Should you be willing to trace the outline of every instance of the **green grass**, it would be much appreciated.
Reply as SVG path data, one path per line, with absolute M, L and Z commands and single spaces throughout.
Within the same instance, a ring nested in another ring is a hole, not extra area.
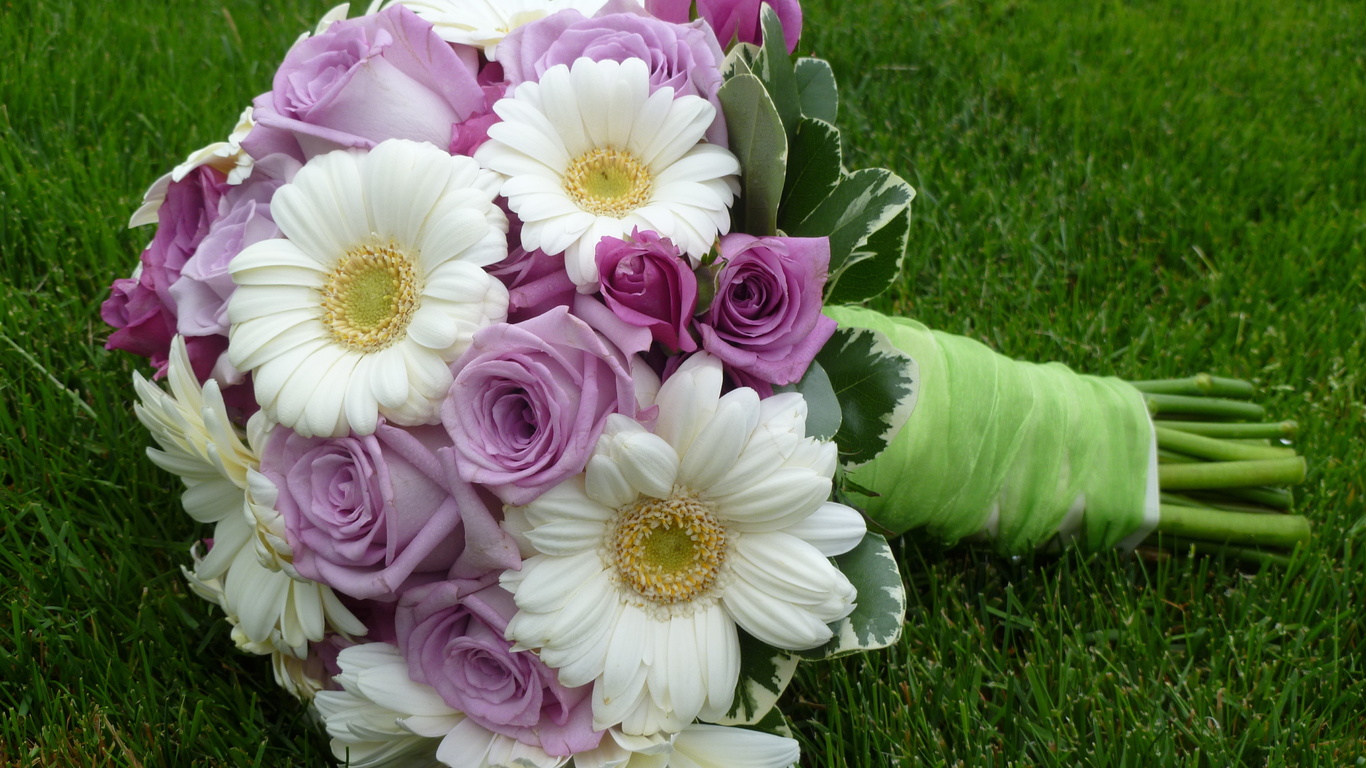
M 1013 564 L 979 551 L 905 540 L 898 544 L 911 597 L 904 639 L 888 651 L 803 669 L 784 703 L 811 766 L 990 765 L 1353 765 L 1366 758 L 1366 517 L 1364 505 L 1366 278 L 1366 6 L 1349 0 L 1285 3 L 1191 0 L 1070 3 L 808 0 L 804 49 L 832 61 L 844 95 L 840 120 L 852 165 L 892 167 L 918 189 L 906 279 L 882 306 L 979 339 L 1014 357 L 1060 360 L 1087 372 L 1151 379 L 1205 371 L 1255 380 L 1275 417 L 1297 419 L 1311 470 L 1298 508 L 1315 521 L 1315 536 L 1285 567 L 1247 573 L 1220 559 L 1064 555 Z M 115 3 L 0 0 L 0 270 L 0 511 L 0 765 L 326 766 L 326 743 L 271 681 L 267 662 L 234 651 L 224 621 L 186 589 L 177 571 L 199 530 L 177 507 L 175 482 L 141 457 L 148 438 L 130 411 L 132 358 L 103 350 L 98 308 L 112 279 L 128 274 L 151 231 L 123 229 L 145 186 L 191 150 L 226 135 L 294 37 L 325 10 L 326 2 Z

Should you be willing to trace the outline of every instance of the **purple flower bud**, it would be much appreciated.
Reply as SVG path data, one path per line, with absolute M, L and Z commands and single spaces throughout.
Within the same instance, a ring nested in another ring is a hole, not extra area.
M 672 242 L 652 231 L 636 232 L 627 240 L 608 237 L 599 242 L 596 252 L 601 294 L 606 304 L 619 318 L 633 325 L 648 328 L 655 340 L 672 352 L 693 352 L 697 345 L 687 330 L 696 308 L 698 291 L 696 278 L 685 256 Z

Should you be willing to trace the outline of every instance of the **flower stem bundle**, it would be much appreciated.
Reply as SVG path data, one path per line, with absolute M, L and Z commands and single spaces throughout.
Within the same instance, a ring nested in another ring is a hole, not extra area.
M 1289 487 L 1304 481 L 1307 463 L 1286 441 L 1297 430 L 1294 422 L 1268 422 L 1250 382 L 1201 374 L 1190 378 L 1134 382 L 1080 375 L 1059 364 L 1036 365 L 1007 358 L 970 339 L 934 331 L 912 321 L 853 307 L 826 308 L 842 327 L 878 331 L 908 358 L 905 366 L 917 390 L 913 409 L 881 455 L 853 466 L 846 480 L 850 495 L 878 523 L 896 534 L 919 528 L 941 541 L 983 540 L 1009 556 L 1073 540 L 1088 549 L 1152 547 L 1223 552 L 1256 562 L 1276 561 L 1281 556 L 1264 550 L 1287 550 L 1309 537 L 1308 519 L 1290 512 L 1294 502 Z

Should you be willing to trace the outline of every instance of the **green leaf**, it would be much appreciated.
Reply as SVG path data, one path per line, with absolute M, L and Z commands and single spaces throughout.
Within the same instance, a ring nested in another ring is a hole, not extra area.
M 800 381 L 791 384 L 773 387 L 775 392 L 797 392 L 803 395 L 807 405 L 808 412 L 805 428 L 806 436 L 823 440 L 830 440 L 838 431 L 841 421 L 841 406 L 835 394 L 829 378 L 821 366 L 813 361 Z
M 867 249 L 869 238 L 900 216 L 904 216 L 916 192 L 899 177 L 885 169 L 863 169 L 844 176 L 833 191 L 810 215 L 788 230 L 789 235 L 807 237 L 829 236 L 831 249 L 830 278 L 826 285 L 827 298 L 831 294 L 849 266 L 869 258 L 890 259 L 899 268 L 904 249 L 892 249 L 882 242 L 883 252 Z M 885 284 L 845 287 L 846 295 L 874 296 L 886 289 Z M 873 273 L 886 272 L 885 266 Z
M 788 230 L 809 216 L 833 191 L 842 177 L 842 161 L 840 136 L 837 128 L 829 123 L 806 117 L 799 122 L 790 142 L 785 187 L 779 211 L 779 221 L 781 229 Z
M 763 34 L 763 45 L 753 64 L 754 74 L 760 78 L 775 104 L 785 130 L 790 137 L 801 117 L 800 94 L 791 57 L 787 51 L 782 25 L 776 12 L 766 2 L 761 8 L 761 22 Z
M 795 654 L 769 646 L 739 630 L 739 635 L 741 658 L 739 678 L 732 707 L 727 714 L 715 722 L 722 725 L 753 725 L 765 719 L 789 684 L 799 659 Z
M 857 604 L 851 615 L 830 626 L 836 635 L 830 642 L 819 648 L 801 652 L 804 658 L 829 658 L 886 647 L 895 642 L 901 634 L 906 610 L 906 595 L 901 574 L 888 542 L 883 536 L 870 531 L 854 549 L 833 559 L 839 569 L 858 590 Z
M 826 301 L 833 304 L 862 302 L 874 297 L 886 290 L 902 272 L 905 260 L 907 239 L 910 226 L 910 210 L 908 206 L 902 215 L 894 218 L 879 230 L 868 237 L 862 247 L 852 253 L 839 272 L 827 280 Z
M 836 122 L 838 110 L 838 93 L 836 81 L 830 64 L 824 60 L 813 58 L 798 58 L 795 67 L 795 77 L 803 116 L 820 120 L 832 124 Z
M 745 74 L 752 74 L 753 69 L 752 64 L 759 52 L 759 48 L 751 44 L 741 43 L 735 45 L 730 49 L 722 63 L 720 69 L 723 79 L 727 80 L 735 76 Z
M 737 74 L 723 84 L 718 93 L 726 118 L 730 148 L 741 164 L 743 219 L 735 230 L 761 237 L 777 234 L 777 212 L 783 188 L 788 151 L 788 143 L 777 109 L 761 81 L 753 74 Z
M 795 739 L 791 723 L 785 714 L 777 707 L 773 707 L 762 719 L 747 726 L 749 729 Z
M 841 424 L 834 438 L 845 466 L 852 469 L 871 460 L 884 449 L 905 423 L 915 406 L 919 389 L 919 367 L 914 359 L 894 346 L 883 333 L 870 329 L 841 327 L 815 357 L 828 376 L 841 406 Z

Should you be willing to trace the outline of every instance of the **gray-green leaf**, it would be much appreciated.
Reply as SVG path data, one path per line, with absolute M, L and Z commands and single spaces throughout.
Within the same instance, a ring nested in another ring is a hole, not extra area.
M 753 64 L 753 72 L 762 81 L 774 102 L 786 131 L 790 137 L 801 115 L 801 101 L 793 63 L 787 51 L 782 25 L 777 14 L 768 4 L 763 4 L 761 12 L 761 22 L 763 34 L 762 47 Z
M 740 161 L 743 211 L 737 230 L 756 236 L 770 236 L 777 234 L 777 212 L 783 189 L 788 152 L 788 142 L 777 109 L 761 81 L 753 74 L 737 74 L 723 84 L 718 95 L 725 113 L 730 149 Z
M 832 124 L 836 122 L 838 110 L 838 92 L 835 78 L 829 62 L 814 58 L 801 58 L 796 61 L 795 70 L 796 85 L 799 93 L 800 105 L 803 116 L 818 119 Z

